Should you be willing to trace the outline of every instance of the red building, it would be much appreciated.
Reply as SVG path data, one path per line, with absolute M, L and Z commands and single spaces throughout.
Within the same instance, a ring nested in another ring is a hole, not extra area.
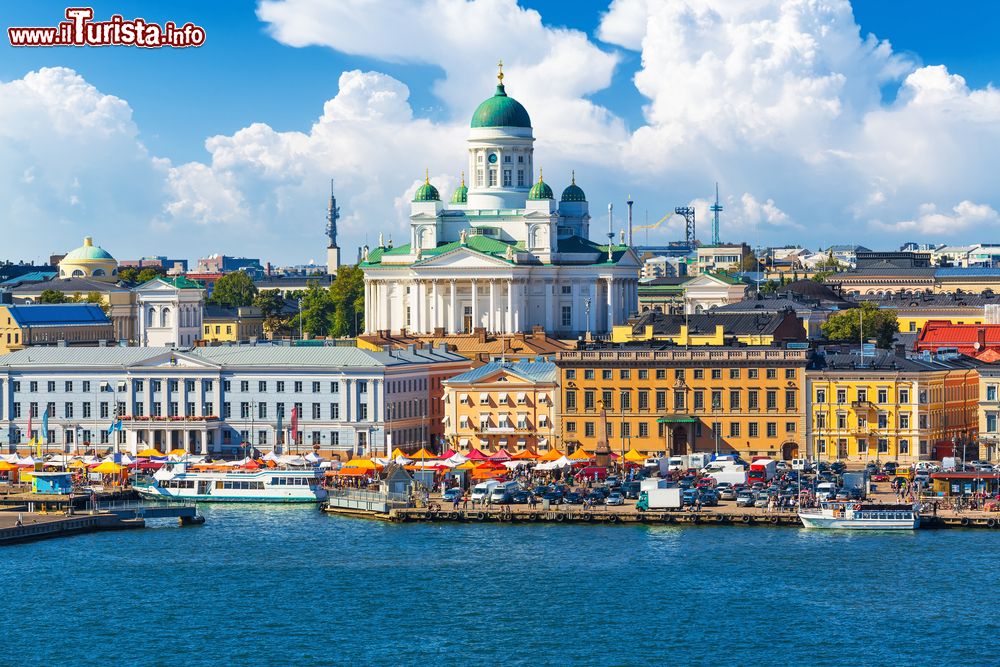
M 929 320 L 921 330 L 914 345 L 915 350 L 936 352 L 944 348 L 954 348 L 960 353 L 988 363 L 1000 360 L 1000 324 L 954 324 L 946 320 Z

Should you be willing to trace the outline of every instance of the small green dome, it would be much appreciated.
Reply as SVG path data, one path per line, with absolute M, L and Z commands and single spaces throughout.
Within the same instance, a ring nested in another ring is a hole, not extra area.
M 92 238 L 88 236 L 84 240 L 84 245 L 69 252 L 64 258 L 64 260 L 114 260 L 111 254 L 99 246 L 94 246 L 92 242 Z
M 415 202 L 436 201 L 440 201 L 439 191 L 429 182 L 429 176 L 425 174 L 425 183 L 420 186 L 416 191 L 413 200 Z
M 460 186 L 455 191 L 451 199 L 451 203 L 456 204 L 466 204 L 468 196 L 468 189 L 465 183 L 464 176 L 464 172 L 463 172 Z
M 494 96 L 482 102 L 473 113 L 471 124 L 471 128 L 492 127 L 516 127 L 531 128 L 530 118 L 524 106 L 506 94 L 502 83 L 497 86 Z
M 535 200 L 554 199 L 554 194 L 550 186 L 542 180 L 541 171 L 540 172 L 539 180 L 532 186 L 529 192 L 528 197 L 529 200 Z
M 587 202 L 584 190 L 575 184 L 575 172 L 573 172 L 571 184 L 563 190 L 561 197 L 561 201 L 566 202 Z

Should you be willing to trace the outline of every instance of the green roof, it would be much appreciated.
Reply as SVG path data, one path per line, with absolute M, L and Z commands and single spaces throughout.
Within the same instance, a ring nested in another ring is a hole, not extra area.
M 743 281 L 739 279 L 724 273 L 717 273 L 705 272 L 712 277 L 728 284 L 733 285 L 743 284 Z
M 439 193 L 435 186 L 431 185 L 428 179 L 416 191 L 413 200 L 414 202 L 435 201 L 439 201 L 440 199 Z
M 597 244 L 578 235 L 558 240 L 558 253 L 597 253 L 601 257 L 592 265 L 604 265 L 617 264 L 628 250 L 627 245 L 611 245 L 612 261 L 608 262 L 608 246 Z M 477 252 L 506 261 L 507 247 L 513 247 L 515 252 L 525 250 L 524 244 L 519 242 L 515 244 L 476 234 L 467 236 L 465 246 Z M 410 244 L 390 248 L 378 248 L 369 251 L 368 261 L 360 263 L 362 268 L 369 268 L 382 266 L 383 257 L 404 256 L 411 254 Z M 463 247 L 458 241 L 440 245 L 432 249 L 421 250 L 422 261 Z M 389 264 L 390 267 L 401 266 Z
M 75 260 L 113 260 L 112 255 L 102 248 L 92 244 L 92 240 L 89 236 L 84 239 L 84 245 L 71 251 L 65 255 L 64 260 L 68 260 L 71 262 Z
M 173 286 L 179 289 L 204 289 L 204 286 L 201 282 L 192 280 L 184 276 L 166 277 L 161 276 L 152 279 L 141 285 L 146 285 L 155 282 L 162 282 Z
M 561 201 L 566 202 L 586 202 L 586 197 L 584 192 L 575 182 L 575 172 L 574 172 L 571 179 L 571 184 L 564 189 L 561 196 Z
M 451 203 L 456 204 L 463 204 L 467 203 L 468 195 L 468 190 L 464 180 L 464 172 L 460 185 L 455 191 L 451 199 Z
M 471 128 L 490 127 L 516 127 L 531 128 L 530 118 L 525 108 L 518 102 L 506 94 L 502 83 L 497 86 L 494 96 L 482 102 L 474 112 L 471 123 Z
M 550 186 L 545 183 L 540 175 L 538 180 L 532 187 L 529 192 L 528 197 L 529 200 L 537 200 L 554 199 L 554 195 Z

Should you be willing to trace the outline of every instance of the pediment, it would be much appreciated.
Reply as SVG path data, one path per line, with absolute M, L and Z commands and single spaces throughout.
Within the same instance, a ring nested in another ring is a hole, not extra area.
M 478 252 L 466 247 L 462 247 L 436 256 L 430 257 L 415 264 L 413 268 L 457 268 L 466 269 L 489 268 L 510 268 L 511 264 L 506 261 Z
M 173 285 L 159 280 L 155 280 L 146 283 L 135 288 L 134 291 L 140 293 L 175 293 L 179 291 L 179 289 Z
M 169 350 L 165 350 L 162 354 L 147 358 L 130 366 L 130 368 L 141 368 L 145 369 L 156 368 L 177 368 L 200 369 L 217 369 L 219 366 L 205 360 L 183 352 Z

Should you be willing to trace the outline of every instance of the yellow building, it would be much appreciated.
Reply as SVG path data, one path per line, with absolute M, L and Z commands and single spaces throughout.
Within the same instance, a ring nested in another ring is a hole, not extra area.
M 711 313 L 692 315 L 666 314 L 656 311 L 647 311 L 627 324 L 613 327 L 611 340 L 615 343 L 666 342 L 681 346 L 719 346 L 737 342 L 747 345 L 769 346 L 778 341 L 806 341 L 806 332 L 801 320 L 792 312 L 785 311 L 768 313 Z
M 747 458 L 757 455 L 792 459 L 804 451 L 805 437 L 804 387 L 809 350 L 772 347 L 701 346 L 688 349 L 635 346 L 589 349 L 560 353 L 556 356 L 561 388 L 559 417 L 564 443 L 578 443 L 588 451 L 595 451 L 602 408 L 606 413 L 607 437 L 613 451 L 635 449 L 643 453 L 737 452 Z
M 203 326 L 202 335 L 202 340 L 213 342 L 231 342 L 246 341 L 253 338 L 262 340 L 264 336 L 264 318 L 260 309 L 252 307 L 241 307 L 233 309 L 222 308 L 213 306 L 204 306 L 202 321 Z
M 810 457 L 819 460 L 888 461 L 907 463 L 951 456 L 957 444 L 975 440 L 978 429 L 979 362 L 957 355 L 933 356 L 929 354 L 908 357 L 899 352 L 879 350 L 869 357 L 846 353 L 831 353 L 816 356 L 806 376 L 810 418 L 808 438 Z
M 444 435 L 448 446 L 461 451 L 474 447 L 486 452 L 495 452 L 503 447 L 512 453 L 527 450 L 543 452 L 556 445 L 557 426 L 556 421 L 557 377 L 555 364 L 547 361 L 530 362 L 492 362 L 444 381 Z
M 979 368 L 979 395 L 978 414 L 979 430 L 978 437 L 979 441 L 978 458 L 982 460 L 993 461 L 1000 461 L 1000 366 L 984 365 Z
M 989 304 L 1000 304 L 1000 296 L 964 293 L 954 294 L 886 294 L 879 296 L 868 296 L 860 298 L 876 304 L 881 309 L 890 309 L 896 311 L 899 331 L 914 333 L 919 331 L 931 320 L 947 321 L 953 324 L 982 324 L 986 322 L 985 307 Z
M 118 282 L 118 263 L 113 256 L 101 247 L 93 245 L 92 237 L 84 237 L 83 245 L 67 253 L 59 263 L 59 278 L 88 278 L 108 282 Z

